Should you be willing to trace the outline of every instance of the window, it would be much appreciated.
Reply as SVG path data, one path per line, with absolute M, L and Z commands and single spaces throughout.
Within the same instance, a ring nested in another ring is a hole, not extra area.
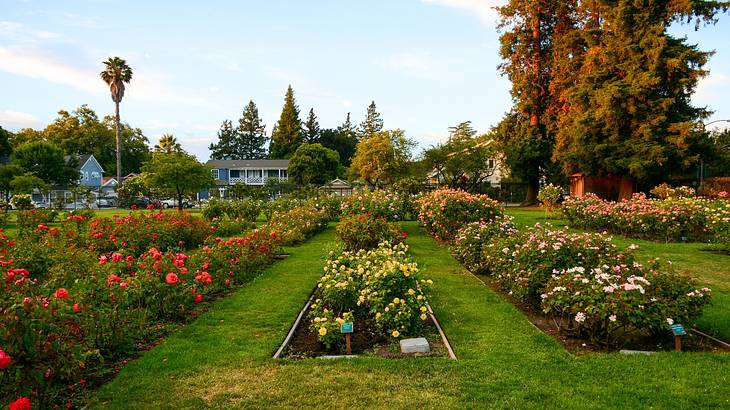
M 79 180 L 83 180 L 84 178 L 84 173 L 83 171 L 79 171 Z
M 218 180 L 219 178 L 219 170 L 217 169 L 213 169 L 212 168 L 211 173 L 214 179 Z
M 240 170 L 230 170 L 229 173 L 229 177 L 232 178 L 238 178 L 242 175 L 240 175 Z
M 89 172 L 84 172 L 84 179 L 85 181 L 89 181 Z
M 490 168 L 494 168 L 494 159 L 489 159 L 488 162 L 488 167 Z
M 99 178 L 101 173 L 93 171 L 95 172 L 91 172 L 91 178 Z

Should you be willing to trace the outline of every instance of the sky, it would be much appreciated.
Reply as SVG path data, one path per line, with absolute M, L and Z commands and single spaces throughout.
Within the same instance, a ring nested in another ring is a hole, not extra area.
M 135 73 L 120 107 L 122 120 L 143 130 L 153 146 L 163 133 L 172 133 L 186 149 L 204 162 L 209 156 L 208 147 L 225 119 L 236 121 L 249 100 L 254 100 L 269 131 L 280 115 L 286 88 L 291 83 L 303 120 L 313 107 L 321 127 L 338 127 L 350 111 L 354 124 L 363 121 L 367 105 L 374 100 L 387 129 L 401 128 L 423 148 L 446 140 L 449 127 L 468 120 L 482 133 L 497 123 L 510 107 L 509 83 L 499 72 L 497 16 L 493 8 L 505 0 L 384 0 L 156 1 L 87 0 L 69 1 L 0 0 L 0 126 L 13 131 L 28 127 L 40 129 L 55 119 L 59 110 L 72 110 L 87 103 L 100 117 L 113 114 L 114 108 L 107 85 L 98 77 L 104 60 L 115 55 L 125 58 Z M 711 72 L 700 84 L 692 102 L 716 111 L 708 121 L 730 118 L 730 19 L 723 14 L 716 25 L 695 30 L 693 25 L 675 25 L 670 32 L 715 53 L 706 68 Z M 728 127 L 730 122 L 711 125 Z

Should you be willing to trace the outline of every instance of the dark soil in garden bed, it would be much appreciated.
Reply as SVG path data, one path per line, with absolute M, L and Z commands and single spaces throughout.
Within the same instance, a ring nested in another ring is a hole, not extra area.
M 528 304 L 523 303 L 505 292 L 496 281 L 489 277 L 481 275 L 476 275 L 482 282 L 522 311 L 523 313 L 534 326 L 560 343 L 569 351 L 575 354 L 584 354 L 613 352 L 621 350 L 650 351 L 648 352 L 675 351 L 674 338 L 668 331 L 666 336 L 653 337 L 647 334 L 638 334 L 627 337 L 620 343 L 608 346 L 597 344 L 569 333 L 560 329 L 552 318 L 541 311 Z M 703 352 L 713 352 L 718 353 L 730 351 L 727 347 L 709 338 L 695 333 L 688 329 L 687 335 L 682 337 L 682 351 Z
M 351 335 L 351 351 L 353 355 L 367 355 L 396 358 L 419 356 L 448 356 L 447 350 L 435 325 L 430 318 L 425 322 L 421 337 L 425 337 L 430 345 L 431 353 L 405 354 L 400 352 L 399 343 L 391 341 L 377 333 L 373 321 L 361 321 L 356 323 L 354 331 Z M 309 329 L 307 317 L 308 309 L 284 352 L 283 357 L 290 358 L 308 358 L 333 355 L 346 355 L 343 336 L 343 345 L 341 349 L 334 348 L 329 350 L 318 340 L 318 335 Z

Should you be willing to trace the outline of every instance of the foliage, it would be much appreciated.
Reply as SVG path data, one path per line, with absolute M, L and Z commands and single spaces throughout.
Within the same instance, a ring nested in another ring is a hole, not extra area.
M 552 184 L 548 184 L 541 187 L 538 194 L 537 198 L 542 204 L 545 209 L 546 215 L 559 207 L 559 202 L 561 197 L 562 189 L 561 187 Z
M 405 234 L 395 222 L 389 222 L 381 217 L 374 217 L 368 214 L 356 214 L 342 217 L 336 228 L 338 236 L 342 241 L 344 250 L 349 251 L 356 251 L 362 249 L 367 250 L 377 248 L 381 242 L 387 242 L 393 244 L 399 243 L 405 238 Z
M 495 145 L 488 135 L 478 137 L 476 132 L 471 126 L 471 121 L 467 121 L 450 128 L 450 136 L 447 142 L 426 150 L 423 155 L 430 172 L 434 172 L 440 183 L 452 188 L 459 188 L 471 192 L 479 190 L 486 179 L 493 175 L 496 170 L 496 156 Z
M 11 183 L 14 178 L 19 175 L 23 175 L 24 171 L 20 166 L 13 164 L 2 164 L 0 167 L 0 191 L 5 194 L 3 197 L 7 203 L 11 190 Z
M 562 211 L 571 225 L 585 229 L 598 230 L 606 230 L 627 236 L 668 241 L 677 241 L 684 240 L 699 241 L 712 239 L 713 231 L 730 220 L 730 203 L 723 200 L 711 200 L 696 198 L 647 199 L 643 194 L 635 194 L 631 199 L 618 202 L 605 201 L 592 194 L 579 198 L 570 198 L 563 203 Z
M 407 210 L 404 206 L 405 202 L 401 196 L 392 191 L 378 189 L 371 191 L 366 189 L 354 191 L 352 195 L 345 197 L 341 205 L 343 215 L 351 215 L 366 214 L 376 218 L 382 218 L 391 222 L 405 220 L 407 217 Z
M 660 199 L 677 198 L 689 198 L 694 197 L 696 193 L 694 189 L 690 187 L 684 186 L 673 188 L 666 183 L 663 183 L 650 190 L 650 193 Z
M 230 120 L 224 120 L 217 134 L 218 142 L 214 144 L 212 142 L 209 146 L 209 150 L 211 151 L 210 158 L 219 160 L 226 159 L 239 159 L 239 153 L 237 150 L 237 132 L 234 128 Z
M 352 321 L 355 328 L 372 323 L 381 337 L 397 339 L 405 337 L 418 335 L 427 317 L 427 301 L 425 291 L 432 282 L 421 278 L 417 264 L 411 261 L 406 254 L 408 247 L 404 244 L 392 245 L 384 241 L 377 249 L 368 251 L 362 250 L 355 252 L 331 253 L 324 266 L 324 274 L 319 281 L 309 313 L 309 328 L 319 336 L 319 340 L 329 348 L 342 347 L 344 337 L 339 333 L 339 325 L 345 321 Z
M 348 167 L 355 152 L 358 141 L 358 135 L 350 120 L 350 114 L 348 113 L 346 120 L 341 126 L 335 129 L 320 129 L 319 138 L 318 142 L 327 148 L 337 151 L 340 157 L 340 161 L 343 166 Z
M 289 177 L 293 179 L 296 183 L 301 185 L 314 184 L 321 185 L 330 181 L 336 177 L 340 168 L 339 155 L 337 152 L 324 147 L 318 143 L 302 143 L 296 150 L 290 159 L 288 170 Z
M 282 245 L 292 245 L 300 243 L 315 234 L 321 231 L 327 227 L 328 219 L 327 213 L 324 209 L 320 209 L 310 204 L 305 204 L 287 211 L 275 212 L 272 214 L 266 228 L 281 237 Z
M 383 121 L 380 115 L 377 111 L 376 103 L 372 100 L 367 109 L 366 117 L 363 121 L 359 126 L 359 138 L 362 139 L 368 138 L 374 135 L 383 131 Z M 349 121 L 349 113 L 348 115 L 348 123 Z
M 469 270 L 474 273 L 483 274 L 487 268 L 483 263 L 482 252 L 483 248 L 500 238 L 515 235 L 517 231 L 512 217 L 507 215 L 499 215 L 490 221 L 481 221 L 469 223 L 460 228 L 451 247 L 452 255 L 459 261 Z
M 183 197 L 193 195 L 202 189 L 213 185 L 214 183 L 209 167 L 200 163 L 191 155 L 184 153 L 155 153 L 150 161 L 143 166 L 145 176 L 144 180 L 149 188 L 154 187 L 165 193 L 174 197 L 177 201 L 179 209 L 182 209 Z
M 211 154 L 211 159 L 262 159 L 266 157 L 265 146 L 267 138 L 265 130 L 265 126 L 259 116 L 258 109 L 254 102 L 251 99 L 244 109 L 241 117 L 238 121 L 238 126 L 234 129 L 231 121 L 227 120 L 224 121 L 218 133 L 218 142 L 215 144 L 211 143 L 209 147 Z
M 49 229 L 47 225 L 53 222 L 58 215 L 58 211 L 49 209 L 43 209 L 37 208 L 31 210 L 29 205 L 23 205 L 16 214 L 16 222 L 20 235 L 25 235 L 37 229 Z M 22 195 L 15 195 L 13 198 L 17 197 L 25 203 L 25 200 Z
M 309 112 L 305 123 L 302 130 L 304 142 L 310 144 L 319 143 L 320 135 L 321 131 L 315 113 L 312 107 Z
M 14 208 L 23 210 L 26 209 L 31 209 L 33 206 L 32 198 L 30 194 L 17 194 L 12 197 L 10 202 Z
M 203 210 L 203 217 L 209 220 L 220 219 L 225 215 L 230 219 L 254 222 L 265 206 L 263 201 L 252 199 L 225 200 L 216 198 L 213 198 L 208 201 L 208 205 Z
M 286 159 L 291 157 L 303 140 L 301 122 L 299 115 L 299 110 L 294 99 L 293 90 L 289 85 L 285 97 L 285 101 L 281 115 L 272 134 L 269 152 L 269 158 L 274 159 Z
M 48 191 L 49 187 L 47 183 L 41 179 L 31 173 L 27 173 L 27 174 L 15 176 L 10 183 L 10 187 L 14 193 L 19 194 L 32 194 L 33 189 L 37 189 L 43 192 Z
M 67 162 L 64 158 L 64 151 L 51 142 L 38 141 L 25 144 L 15 148 L 13 155 L 13 163 L 36 176 L 49 184 L 65 185 L 78 179 L 78 175 L 75 169 L 78 162 L 74 160 Z
M 405 133 L 400 129 L 377 132 L 360 140 L 357 146 L 350 168 L 350 172 L 353 178 L 362 180 L 375 187 L 392 184 L 406 174 L 407 164 L 411 158 L 411 151 L 415 143 L 405 137 Z
M 182 153 L 183 151 L 181 144 L 177 140 L 172 134 L 166 133 L 161 136 L 158 144 L 154 146 L 154 152 L 173 153 Z
M 467 223 L 479 221 L 490 221 L 502 213 L 497 202 L 484 195 L 467 193 L 462 191 L 443 188 L 424 195 L 416 201 L 419 211 L 419 220 L 424 224 L 427 231 L 436 238 L 443 241 L 449 241 L 454 238 L 458 230 Z

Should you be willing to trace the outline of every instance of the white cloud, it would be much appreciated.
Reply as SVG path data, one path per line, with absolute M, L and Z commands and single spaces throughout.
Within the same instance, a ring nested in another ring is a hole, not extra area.
M 725 99 L 730 89 L 730 76 L 720 73 L 711 72 L 708 76 L 700 80 L 692 99 L 699 104 L 710 104 Z
M 426 3 L 433 4 L 464 10 L 476 14 L 481 21 L 486 24 L 493 24 L 498 18 L 498 14 L 494 7 L 506 4 L 506 0 L 421 0 Z
M 58 84 L 74 87 L 96 95 L 108 93 L 108 88 L 100 78 L 101 64 L 99 64 L 98 70 L 82 69 L 69 65 L 62 61 L 31 51 L 0 47 L 0 71 L 4 71 L 15 75 L 39 79 Z M 209 104 L 200 96 L 167 86 L 162 76 L 151 73 L 141 74 L 136 71 L 131 83 L 127 86 L 126 99 L 133 100 L 160 102 L 170 102 L 201 106 Z
M 435 59 L 428 53 L 416 52 L 418 53 L 409 52 L 392 55 L 384 60 L 375 61 L 379 67 L 394 71 L 412 77 L 431 80 L 442 79 L 446 76 L 446 67 L 439 61 Z
M 10 110 L 0 110 L 0 126 L 6 129 L 13 130 L 19 130 L 25 128 L 37 128 L 35 129 L 43 128 L 45 124 L 31 114 L 27 113 Z
M 40 41 L 53 40 L 61 38 L 61 34 L 53 32 L 41 30 L 35 30 L 21 23 L 12 21 L 0 21 L 0 39 L 9 40 L 15 43 L 36 43 Z

